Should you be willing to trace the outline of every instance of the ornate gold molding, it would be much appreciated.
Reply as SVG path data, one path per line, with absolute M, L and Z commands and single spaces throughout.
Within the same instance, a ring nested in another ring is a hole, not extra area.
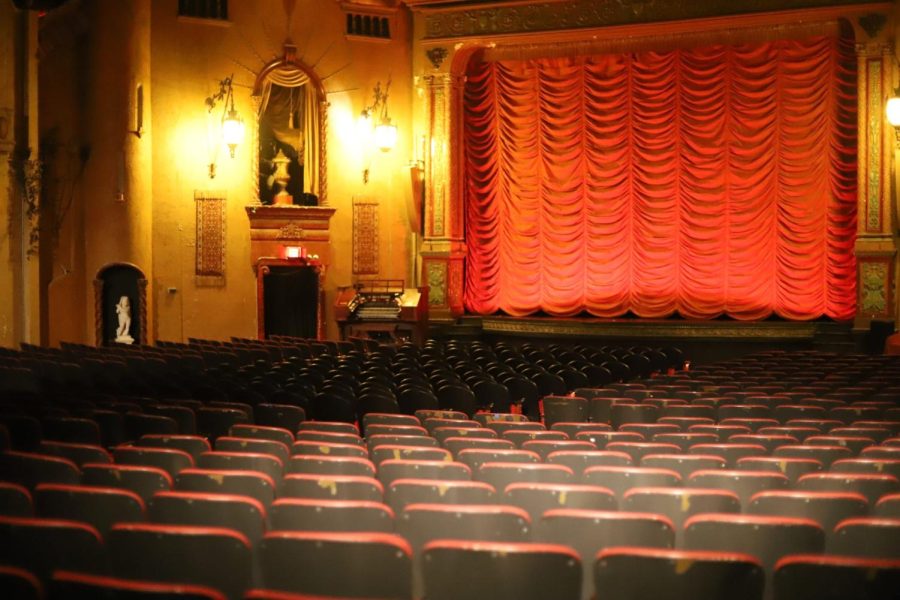
M 707 18 L 769 12 L 873 4 L 864 0 L 733 0 L 727 3 L 713 2 L 673 2 L 669 0 L 622 0 L 603 2 L 596 0 L 568 0 L 556 2 L 547 1 L 507 6 L 477 6 L 422 8 L 425 24 L 425 39 L 455 38 L 473 36 L 490 36 L 559 30 L 628 25 Z

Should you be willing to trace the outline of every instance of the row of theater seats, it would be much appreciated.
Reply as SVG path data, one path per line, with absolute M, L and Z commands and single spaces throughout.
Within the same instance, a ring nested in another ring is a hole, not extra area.
M 824 597 L 824 590 L 840 590 L 843 598 L 881 598 L 896 588 L 900 566 L 900 507 L 894 455 L 900 423 L 884 420 L 866 427 L 881 437 L 848 458 L 829 454 L 831 445 L 784 443 L 783 435 L 729 430 L 750 425 L 695 423 L 631 423 L 553 422 L 550 429 L 517 415 L 477 415 L 474 421 L 459 413 L 422 412 L 417 416 L 370 414 L 363 417 L 364 437 L 350 423 L 299 422 L 297 431 L 238 423 L 212 443 L 200 436 L 151 434 L 116 448 L 49 442 L 69 459 L 11 450 L 0 455 L 0 478 L 7 480 L 1 506 L 19 506 L 21 511 L 0 521 L 4 561 L 30 568 L 51 590 L 71 583 L 71 575 L 52 576 L 54 568 L 113 575 L 131 580 L 177 581 L 208 585 L 236 598 L 255 586 L 295 592 L 361 597 L 631 598 Z M 544 398 L 546 414 L 584 404 L 590 401 L 571 398 Z M 693 444 L 691 427 L 714 427 L 716 442 Z M 642 439 L 680 434 L 679 443 Z M 778 455 L 784 448 L 801 449 L 802 457 Z M 726 441 L 734 435 L 755 436 L 754 441 Z M 635 441 L 617 441 L 619 435 L 638 436 Z M 816 433 L 830 434 L 826 421 Z

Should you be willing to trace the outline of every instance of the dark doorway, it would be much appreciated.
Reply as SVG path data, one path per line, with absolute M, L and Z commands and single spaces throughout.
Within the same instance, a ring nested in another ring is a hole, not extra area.
M 319 276 L 315 268 L 308 266 L 271 266 L 268 273 L 263 276 L 265 337 L 280 335 L 307 338 L 317 338 L 318 317 Z

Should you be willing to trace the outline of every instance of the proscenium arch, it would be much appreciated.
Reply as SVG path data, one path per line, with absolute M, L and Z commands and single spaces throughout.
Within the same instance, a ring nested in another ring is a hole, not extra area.
M 320 206 L 328 205 L 327 194 L 327 114 L 328 104 L 325 89 L 321 78 L 309 67 L 297 58 L 295 46 L 285 43 L 283 57 L 270 61 L 259 72 L 254 83 L 251 97 L 254 110 L 252 125 L 251 145 L 258 154 L 260 108 L 266 85 L 274 80 L 286 77 L 297 80 L 307 80 L 299 85 L 310 85 L 315 91 L 316 128 L 314 133 L 316 142 L 314 146 L 318 156 L 314 157 L 316 182 L 312 189 L 312 193 L 316 194 Z M 252 178 L 254 189 L 253 204 L 261 205 L 259 189 L 259 155 L 252 161 Z

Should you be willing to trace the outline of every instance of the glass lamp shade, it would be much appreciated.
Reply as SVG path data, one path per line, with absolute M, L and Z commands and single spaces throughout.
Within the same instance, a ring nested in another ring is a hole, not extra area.
M 374 133 L 374 139 L 375 143 L 379 149 L 384 152 L 388 152 L 395 147 L 397 139 L 397 127 L 393 125 L 388 121 L 386 121 L 376 126 Z
M 229 147 L 231 157 L 234 158 L 236 147 L 244 141 L 245 130 L 243 122 L 239 117 L 236 111 L 232 108 L 228 113 L 222 124 L 222 134 L 224 143 Z
M 890 124 L 895 127 L 900 127 L 900 97 L 891 97 L 887 102 L 885 107 L 887 119 Z

